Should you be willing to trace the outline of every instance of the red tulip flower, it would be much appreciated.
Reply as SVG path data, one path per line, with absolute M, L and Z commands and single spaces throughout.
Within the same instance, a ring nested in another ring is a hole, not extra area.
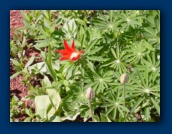
M 70 46 L 69 46 L 66 40 L 64 40 L 64 45 L 65 49 L 63 50 L 56 50 L 56 52 L 59 52 L 62 56 L 60 59 L 60 61 L 65 60 L 69 60 L 73 62 L 78 60 L 80 57 L 80 55 L 85 51 L 83 50 L 79 51 L 75 49 L 74 40 L 73 40 L 71 48 Z

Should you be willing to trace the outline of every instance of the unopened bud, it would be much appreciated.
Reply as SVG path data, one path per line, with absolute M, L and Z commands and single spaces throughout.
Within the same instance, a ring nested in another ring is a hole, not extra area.
M 157 57 L 158 61 L 160 59 L 160 55 L 158 55 Z
M 87 100 L 91 100 L 94 96 L 94 95 L 93 91 L 91 87 L 89 87 L 86 92 L 86 96 Z
M 120 80 L 121 84 L 124 84 L 128 82 L 128 75 L 125 73 L 121 75 Z

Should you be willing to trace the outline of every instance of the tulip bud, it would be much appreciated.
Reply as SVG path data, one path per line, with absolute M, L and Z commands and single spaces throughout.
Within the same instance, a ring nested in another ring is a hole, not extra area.
M 91 100 L 94 96 L 94 95 L 93 91 L 91 87 L 89 87 L 86 92 L 86 96 L 87 100 Z
M 124 84 L 128 82 L 128 75 L 125 73 L 121 75 L 120 80 L 121 84 Z

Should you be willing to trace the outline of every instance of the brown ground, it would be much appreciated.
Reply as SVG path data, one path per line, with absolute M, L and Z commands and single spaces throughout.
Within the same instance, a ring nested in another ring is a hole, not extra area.
M 20 11 L 18 10 L 10 10 L 10 38 L 12 38 L 14 34 L 13 28 L 14 29 L 15 29 L 24 25 L 22 21 L 22 17 Z

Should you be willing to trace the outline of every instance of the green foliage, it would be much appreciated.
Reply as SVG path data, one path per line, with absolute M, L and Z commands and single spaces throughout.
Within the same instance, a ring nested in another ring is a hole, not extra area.
M 140 121 L 136 115 L 139 115 L 144 122 L 155 122 L 159 121 L 160 115 L 160 29 L 160 11 L 154 10 L 101 10 L 50 10 L 36 10 L 26 13 L 21 11 L 23 17 L 24 27 L 17 29 L 14 37 L 10 42 L 10 59 L 16 71 L 10 78 L 11 80 L 19 75 L 25 76 L 25 85 L 29 86 L 29 97 L 33 98 L 35 103 L 35 111 L 34 116 L 27 110 L 29 117 L 26 121 L 53 122 L 74 121 L 80 121 L 84 122 L 88 121 L 103 122 L 138 122 Z M 76 50 L 84 50 L 84 52 L 76 62 L 64 61 L 59 60 L 61 55 L 54 50 L 64 50 L 63 39 L 66 39 L 70 46 L 74 38 Z M 14 119 L 20 112 L 17 108 L 21 105 L 14 95 L 10 103 L 11 117 L 11 121 L 15 121 Z M 34 62 L 37 57 L 33 56 L 29 58 L 25 56 L 25 48 L 33 48 L 40 52 L 39 58 L 41 58 L 41 62 Z M 90 102 L 85 98 L 86 90 L 90 87 L 93 89 L 94 97 Z M 127 73 L 129 78 L 128 82 L 123 85 L 120 82 L 120 77 L 123 73 Z M 39 79 L 40 85 L 35 86 L 30 83 L 32 77 Z M 17 39 L 18 33 L 22 38 L 22 42 Z M 32 39 L 34 43 L 28 43 L 27 39 Z M 125 96 L 124 98 L 123 89 L 125 87 Z M 90 114 L 90 108 L 94 115 Z M 42 78 L 37 77 L 39 74 Z
M 10 104 L 10 122 L 20 122 L 20 120 L 16 117 L 19 116 L 23 115 L 27 117 L 25 118 L 24 122 L 35 122 L 36 120 L 35 115 L 32 109 L 33 108 L 28 108 L 25 103 L 24 101 L 29 99 L 24 98 L 21 100 L 19 100 L 19 98 L 15 96 L 14 95 L 11 99 Z

